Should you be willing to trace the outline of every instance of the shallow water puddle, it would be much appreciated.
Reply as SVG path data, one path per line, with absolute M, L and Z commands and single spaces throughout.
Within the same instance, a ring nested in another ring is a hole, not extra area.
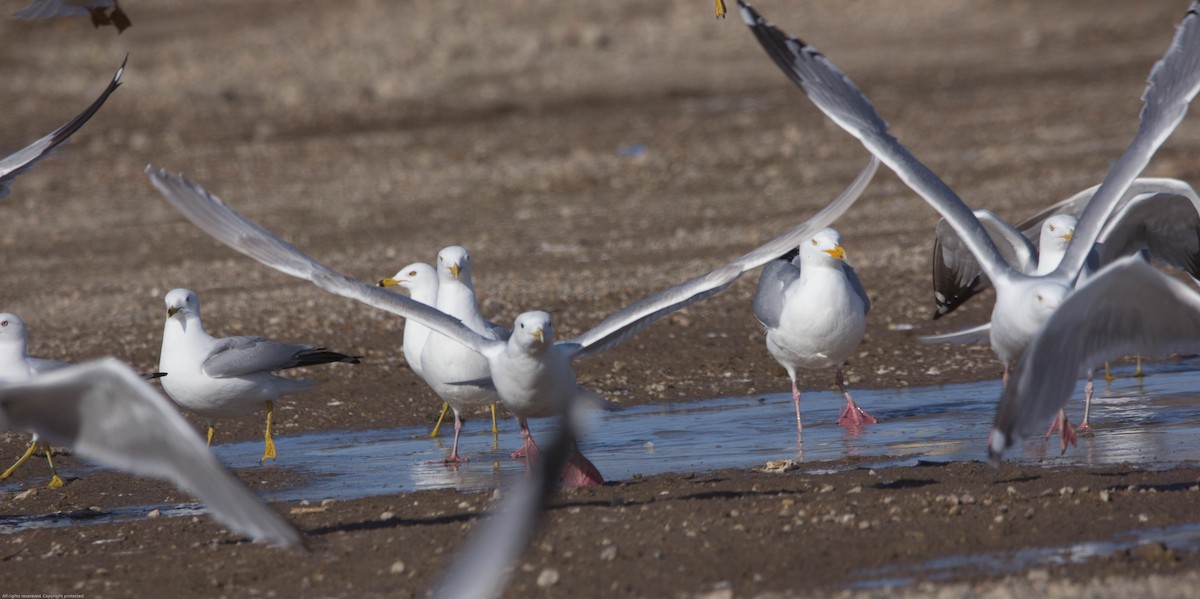
M 645 405 L 594 415 L 580 446 L 609 481 L 670 472 L 692 472 L 760 466 L 769 460 L 794 459 L 813 471 L 816 463 L 853 457 L 857 466 L 911 465 L 919 461 L 986 460 L 985 442 L 1000 389 L 999 380 L 924 388 L 853 391 L 856 401 L 881 422 L 852 431 L 835 424 L 844 401 L 838 393 L 824 391 L 804 393 L 801 409 L 805 424 L 802 438 L 796 432 L 790 394 Z M 521 478 L 525 462 L 508 457 L 519 444 L 515 421 L 504 421 L 495 444 L 486 419 L 469 422 L 459 450 L 471 461 L 451 468 L 440 461 L 449 454 L 451 438 L 420 438 L 428 427 L 347 431 L 329 431 L 276 437 L 280 466 L 297 472 L 298 485 L 261 494 L 270 501 L 345 499 L 446 487 L 484 491 Z M 1200 402 L 1196 401 L 1200 373 L 1191 362 L 1152 364 L 1145 379 L 1130 378 L 1131 368 L 1123 368 L 1108 391 L 1100 378 L 1092 419 L 1096 434 L 1059 456 L 1056 438 L 1048 443 L 1037 438 L 1010 452 L 1009 458 L 1028 463 L 1095 465 L 1128 463 L 1157 468 L 1200 460 Z M 232 468 L 258 468 L 261 440 L 213 447 L 220 460 Z M 0 520 L 0 533 L 23 527 L 50 525 L 45 517 Z M 1068 412 L 1077 423 L 1082 411 L 1082 380 Z M 534 438 L 548 440 L 553 421 L 533 422 Z M 86 521 L 65 516 L 62 526 Z M 18 487 L 10 482 L 0 490 L 13 493 Z M 86 469 L 71 474 L 86 477 Z

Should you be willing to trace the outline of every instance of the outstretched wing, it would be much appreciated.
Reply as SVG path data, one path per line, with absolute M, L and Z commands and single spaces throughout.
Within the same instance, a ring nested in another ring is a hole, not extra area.
M 301 545 L 301 533 L 231 475 L 219 463 L 196 434 L 170 404 L 129 367 L 111 357 L 41 375 L 30 382 L 0 387 L 0 423 L 9 428 L 32 431 L 55 445 L 66 446 L 85 458 L 132 474 L 166 480 L 206 503 L 214 518 L 235 531 L 252 539 L 288 547 Z
M 43 158 L 57 146 L 65 142 L 94 115 L 118 86 L 127 61 L 127 57 L 117 70 L 109 84 L 99 97 L 81 113 L 57 129 L 26 147 L 0 160 L 0 200 L 11 193 L 11 185 L 14 179 L 30 169 L 34 163 Z
M 1019 439 L 1036 434 L 1067 403 L 1081 371 L 1102 360 L 1130 354 L 1157 355 L 1179 351 L 1200 351 L 1200 295 L 1187 285 L 1155 269 L 1138 256 L 1127 256 L 1103 269 L 1070 294 L 1045 324 L 1021 357 L 1008 382 L 998 408 L 989 445 L 989 453 L 995 458 Z
M 962 240 L 943 218 L 936 226 L 933 256 L 933 274 L 932 278 L 936 305 L 935 320 L 951 312 L 972 297 L 990 286 L 990 280 L 984 275 L 978 262 Z M 975 214 L 1006 262 L 1014 269 L 1030 275 L 1036 271 L 1038 252 L 1033 242 L 1024 234 L 989 210 L 975 210 Z
M 781 259 L 772 261 L 763 267 L 752 303 L 752 310 L 756 317 L 762 325 L 768 328 L 778 328 L 785 303 L 785 292 L 790 285 L 801 277 L 801 265 Z
M 503 342 L 487 339 L 472 331 L 460 321 L 434 308 L 378 287 L 353 280 L 319 263 L 230 208 L 218 198 L 181 175 L 147 166 L 147 175 L 166 200 L 198 227 L 227 246 L 285 274 L 307 280 L 328 291 L 416 321 L 480 353 Z
M 581 336 L 561 342 L 572 360 L 600 352 L 620 344 L 648 325 L 669 314 L 721 292 L 747 271 L 762 265 L 796 247 L 803 240 L 831 224 L 853 204 L 866 188 L 877 168 L 878 161 L 872 158 L 851 184 L 831 203 L 808 220 L 780 236 L 720 268 L 643 299 L 611 315 Z
M 878 114 L 871 103 L 848 77 L 819 52 L 799 39 L 789 36 L 766 21 L 742 0 L 738 0 L 742 17 L 763 48 L 781 70 L 832 120 L 863 143 L 868 150 L 890 168 L 947 220 L 979 263 L 984 273 L 994 282 L 1011 278 L 1013 274 L 997 248 L 972 212 L 952 190 L 888 132 L 888 125 Z
M 1142 97 L 1144 103 L 1136 136 L 1120 159 L 1115 163 L 1081 215 L 1073 237 L 1062 260 L 1052 275 L 1075 280 L 1121 198 L 1161 145 L 1175 129 L 1185 116 L 1190 102 L 1200 90 L 1200 2 L 1193 2 L 1181 23 L 1169 48 L 1154 66 L 1148 78 L 1148 85 Z
M 1145 249 L 1155 258 L 1185 271 L 1195 278 L 1200 276 L 1200 199 L 1188 185 L 1189 195 L 1179 195 L 1172 193 L 1143 194 L 1136 197 L 1114 214 L 1102 233 L 1098 247 L 1100 254 L 1100 264 L 1106 264 Z

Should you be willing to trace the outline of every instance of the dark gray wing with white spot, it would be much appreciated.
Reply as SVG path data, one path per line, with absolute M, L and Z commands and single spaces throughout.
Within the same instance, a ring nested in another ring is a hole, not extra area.
M 932 278 L 936 305 L 935 320 L 951 312 L 973 296 L 989 287 L 990 283 L 975 257 L 945 220 L 940 219 L 935 229 Z M 1031 275 L 1036 270 L 1038 253 L 1036 246 L 1028 237 L 989 210 L 976 210 L 974 213 L 1005 261 L 1016 271 Z

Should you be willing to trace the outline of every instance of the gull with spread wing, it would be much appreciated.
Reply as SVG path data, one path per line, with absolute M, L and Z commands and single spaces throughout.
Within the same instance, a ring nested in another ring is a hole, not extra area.
M 116 71 L 109 84 L 99 97 L 82 112 L 55 130 L 31 144 L 12 154 L 0 159 L 0 200 L 10 194 L 13 180 L 30 169 L 33 164 L 45 157 L 55 148 L 65 142 L 94 115 L 121 83 L 120 79 L 126 64 L 127 58 Z
M 656 320 L 720 292 L 737 280 L 745 271 L 763 265 L 830 224 L 851 206 L 868 184 L 878 163 L 873 158 L 848 188 L 837 199 L 806 222 L 727 265 L 639 301 L 611 315 L 579 337 L 555 342 L 551 317 L 543 312 L 527 312 L 518 316 L 508 342 L 487 338 L 466 327 L 461 321 L 413 300 L 351 279 L 324 266 L 226 206 L 222 201 L 182 176 L 149 166 L 146 173 L 167 201 L 201 229 L 228 246 L 286 274 L 311 281 L 326 290 L 414 320 L 477 351 L 488 359 L 492 382 L 505 406 L 519 418 L 527 448 L 532 445 L 524 420 L 529 417 L 563 414 L 565 406 L 576 399 L 595 399 L 595 394 L 578 386 L 571 362 L 616 346 Z M 599 474 L 587 459 L 575 451 L 563 476 L 568 483 L 588 484 L 601 482 Z
M 738 0 L 743 18 L 772 61 L 832 120 L 854 136 L 945 218 L 996 288 L 996 299 L 991 318 L 990 343 L 1008 371 L 1044 324 L 1073 289 L 1087 259 L 1115 208 L 1159 147 L 1183 119 L 1190 101 L 1200 89 L 1200 18 L 1196 3 L 1189 9 L 1165 55 L 1153 66 L 1145 91 L 1139 129 L 1127 150 L 1115 163 L 1082 212 L 1075 233 L 1057 267 L 1041 276 L 1024 273 L 1007 262 L 977 217 L 949 187 L 888 132 L 888 126 L 853 82 L 820 52 L 768 23 L 742 0 Z
M 218 522 L 254 540 L 285 547 L 301 547 L 302 534 L 224 469 L 177 411 L 131 369 L 112 357 L 75 366 L 64 367 L 21 383 L 0 384 L 0 430 L 30 430 L 48 442 L 70 448 L 73 453 L 103 465 L 137 475 L 165 480 L 202 501 Z

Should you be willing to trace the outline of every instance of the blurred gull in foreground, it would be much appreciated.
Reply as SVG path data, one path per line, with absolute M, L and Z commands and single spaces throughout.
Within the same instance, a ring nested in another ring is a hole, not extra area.
M 301 534 L 222 467 L 183 418 L 156 391 L 127 366 L 114 359 L 108 358 L 43 374 L 28 382 L 0 385 L 0 430 L 30 430 L 52 444 L 65 446 L 86 459 L 133 474 L 165 480 L 203 501 L 217 521 L 250 539 L 285 547 L 301 546 Z

